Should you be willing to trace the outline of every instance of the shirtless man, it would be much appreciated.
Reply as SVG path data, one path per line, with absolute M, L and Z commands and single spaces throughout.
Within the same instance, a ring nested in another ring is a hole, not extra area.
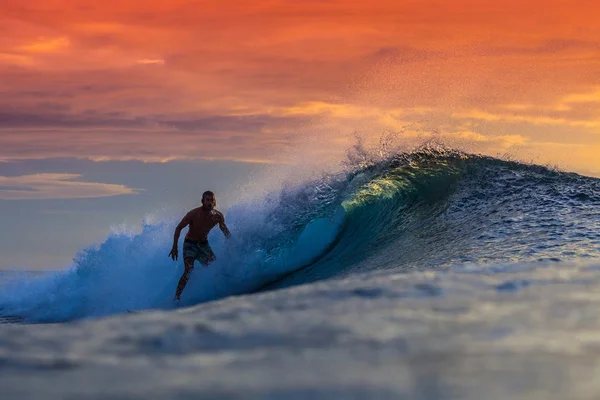
M 230 238 L 230 233 L 225 223 L 223 214 L 215 209 L 216 205 L 216 199 L 214 193 L 210 191 L 205 191 L 202 196 L 202 206 L 194 209 L 187 213 L 175 229 L 173 246 L 169 255 L 174 261 L 178 259 L 178 242 L 180 234 L 183 228 L 189 225 L 189 229 L 185 237 L 183 247 L 183 253 L 185 270 L 178 284 L 175 296 L 175 300 L 179 302 L 181 294 L 187 283 L 190 275 L 194 267 L 195 260 L 198 260 L 202 265 L 206 266 L 217 258 L 209 245 L 207 237 L 209 232 L 217 223 L 226 238 Z

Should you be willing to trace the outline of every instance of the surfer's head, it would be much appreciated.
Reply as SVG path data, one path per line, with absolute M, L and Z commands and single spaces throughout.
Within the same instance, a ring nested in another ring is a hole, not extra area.
M 216 208 L 216 198 L 213 192 L 211 191 L 205 191 L 202 196 L 202 207 L 207 210 L 212 210 L 215 206 Z

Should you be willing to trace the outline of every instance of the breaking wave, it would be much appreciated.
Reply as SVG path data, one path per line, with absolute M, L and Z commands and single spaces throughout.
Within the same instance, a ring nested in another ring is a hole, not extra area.
M 182 297 L 182 305 L 191 305 L 228 296 L 301 284 L 317 280 L 376 270 L 404 270 L 442 268 L 456 264 L 558 260 L 597 256 L 600 245 L 600 180 L 535 166 L 436 148 L 424 148 L 414 152 L 398 154 L 313 181 L 281 189 L 259 200 L 237 204 L 225 213 L 233 236 L 228 242 L 217 229 L 210 233 L 209 239 L 218 259 L 208 268 L 197 267 Z M 0 296 L 0 315 L 15 317 L 28 322 L 53 322 L 101 316 L 149 308 L 170 308 L 175 287 L 183 269 L 182 262 L 173 262 L 167 257 L 176 220 L 144 225 L 140 234 L 114 233 L 99 245 L 91 246 L 77 255 L 70 269 L 38 278 L 17 278 L 3 286 Z

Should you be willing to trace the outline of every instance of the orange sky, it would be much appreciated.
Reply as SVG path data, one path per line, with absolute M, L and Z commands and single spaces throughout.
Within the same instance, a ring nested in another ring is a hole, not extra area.
M 597 1 L 531 0 L 434 0 L 358 1 L 354 0 L 158 1 L 2 0 L 0 30 L 0 160 L 57 157 L 78 157 L 99 160 L 122 159 L 162 160 L 196 157 L 260 161 L 268 161 L 298 145 L 329 155 L 342 153 L 354 129 L 376 140 L 384 130 L 396 130 L 408 124 L 427 138 L 434 129 L 443 142 L 462 148 L 493 154 L 502 153 L 600 176 L 600 5 Z

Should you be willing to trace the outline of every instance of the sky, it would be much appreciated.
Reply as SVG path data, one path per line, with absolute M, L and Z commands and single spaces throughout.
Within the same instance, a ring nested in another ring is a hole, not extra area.
M 236 188 L 266 166 L 331 163 L 341 160 L 357 133 L 374 147 L 385 134 L 397 133 L 396 140 L 415 144 L 432 138 L 465 151 L 504 156 L 600 177 L 600 2 L 588 0 L 413 0 L 375 1 L 350 0 L 159 1 L 3 0 L 0 21 L 0 214 L 0 269 L 54 269 L 68 267 L 77 250 L 102 239 L 118 226 L 140 222 L 167 209 L 176 213 L 197 205 L 202 190 L 214 188 L 226 208 L 237 200 Z

